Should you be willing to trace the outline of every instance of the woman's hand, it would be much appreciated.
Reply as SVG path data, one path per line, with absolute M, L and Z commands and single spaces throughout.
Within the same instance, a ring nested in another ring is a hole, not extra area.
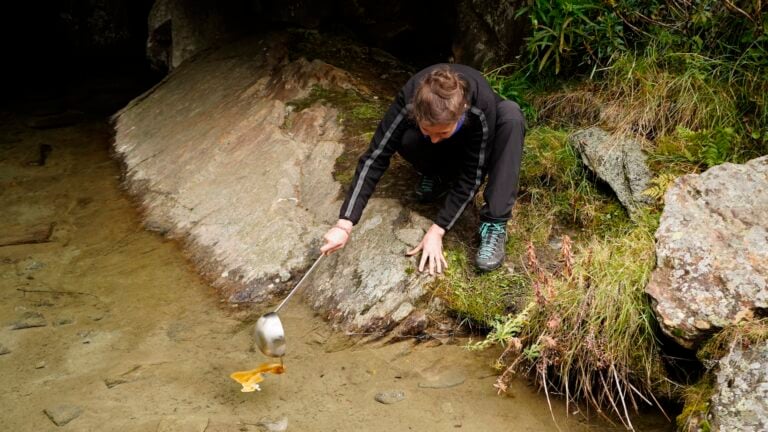
M 335 225 L 327 231 L 323 237 L 324 243 L 320 250 L 323 255 L 328 255 L 344 247 L 349 239 L 353 225 L 351 221 L 344 219 L 339 219 Z
M 442 249 L 442 240 L 445 230 L 434 223 L 429 229 L 417 247 L 407 253 L 408 256 L 412 256 L 421 250 L 422 254 L 419 267 L 420 272 L 424 271 L 425 264 L 428 264 L 429 275 L 434 275 L 435 271 L 441 274 L 443 269 L 447 268 L 447 263 L 444 257 Z

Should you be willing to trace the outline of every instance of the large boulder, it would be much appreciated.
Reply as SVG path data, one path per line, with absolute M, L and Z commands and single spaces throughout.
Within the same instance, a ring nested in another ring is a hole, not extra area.
M 761 344 L 744 349 L 738 345 L 727 355 L 719 361 L 718 369 L 714 395 L 711 401 L 711 410 L 713 430 L 720 431 L 763 431 L 768 430 L 768 340 Z
M 652 199 L 642 193 L 648 188 L 652 175 L 646 163 L 646 155 L 642 152 L 640 143 L 635 140 L 612 135 L 599 128 L 595 127 L 578 131 L 569 137 L 569 142 L 580 154 L 584 164 L 611 187 L 622 204 L 630 214 L 634 214 L 645 205 L 652 203 Z
M 364 55 L 346 60 L 356 70 L 372 72 L 364 79 L 320 60 L 306 61 L 300 51 L 324 52 L 303 40 L 300 47 L 288 41 L 293 39 L 282 34 L 236 42 L 187 60 L 156 87 L 135 100 L 114 117 L 116 133 L 114 149 L 125 165 L 127 189 L 139 200 L 148 227 L 182 241 L 197 266 L 230 302 L 263 302 L 286 293 L 319 254 L 321 236 L 337 218 L 343 188 L 333 177 L 336 160 L 345 150 L 336 109 L 318 102 L 306 102 L 314 86 L 356 93 L 374 100 L 368 89 L 388 87 L 370 80 L 379 75 Z M 387 330 L 418 308 L 423 296 L 424 277 L 412 271 L 414 262 L 403 253 L 418 240 L 431 222 L 404 208 L 397 199 L 373 198 L 348 247 L 321 263 L 304 290 L 309 302 L 348 331 L 372 331 Z M 288 103 L 304 97 L 301 110 Z
M 768 203 L 768 155 L 741 165 L 727 163 L 714 167 L 699 175 L 693 174 L 683 176 L 676 180 L 665 195 L 665 206 L 656 235 L 657 266 L 646 289 L 653 300 L 653 306 L 664 332 L 671 336 L 683 346 L 691 348 L 708 335 L 722 327 L 752 316 L 768 307 Z

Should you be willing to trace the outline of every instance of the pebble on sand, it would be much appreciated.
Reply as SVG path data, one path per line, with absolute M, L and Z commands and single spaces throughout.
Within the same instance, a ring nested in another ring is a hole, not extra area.
M 2 344 L 0 342 L 0 355 L 3 355 L 11 353 L 11 350 Z
M 14 330 L 24 329 L 36 327 L 43 327 L 47 325 L 47 323 L 43 315 L 38 312 L 29 311 L 22 314 L 19 320 L 12 324 L 11 329 Z
M 283 432 L 287 430 L 288 426 L 288 420 L 286 416 L 282 418 L 277 420 L 270 420 L 264 419 L 259 422 L 258 425 L 261 431 L 268 432 Z
M 383 404 L 392 404 L 396 403 L 405 399 L 405 395 L 404 391 L 398 390 L 393 390 L 377 393 L 374 398 L 377 401 Z
M 72 405 L 59 405 L 47 408 L 43 410 L 47 417 L 57 426 L 64 426 L 81 415 L 83 411 L 80 407 Z

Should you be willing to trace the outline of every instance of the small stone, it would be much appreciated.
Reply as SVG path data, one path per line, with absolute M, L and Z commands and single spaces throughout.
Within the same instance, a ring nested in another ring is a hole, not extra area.
M 19 320 L 12 324 L 11 329 L 14 330 L 24 329 L 36 327 L 43 327 L 47 325 L 47 323 L 44 317 L 41 313 L 29 311 L 24 313 Z
M 3 355 L 11 353 L 11 350 L 2 344 L 0 344 L 0 355 Z
M 271 420 L 265 419 L 258 422 L 257 425 L 261 431 L 268 432 L 282 432 L 287 430 L 288 426 L 288 420 L 286 416 L 282 418 L 277 420 Z
M 557 237 L 553 237 L 548 241 L 548 245 L 552 250 L 557 251 L 561 250 L 563 242 L 562 243 L 562 238 Z
M 64 426 L 81 415 L 83 411 L 81 407 L 70 405 L 59 405 L 44 409 L 44 412 L 52 422 L 58 426 Z
M 418 336 L 423 335 L 427 327 L 429 321 L 426 314 L 423 310 L 417 310 L 412 313 L 406 318 L 402 322 L 397 331 L 400 336 Z
M 71 318 L 62 318 L 55 321 L 53 322 L 54 326 L 58 326 L 69 325 L 74 323 L 74 320 Z
M 35 367 L 36 369 L 40 369 L 45 368 L 46 364 L 46 362 L 45 361 L 41 361 L 37 363 L 36 363 Z
M 390 391 L 382 392 L 376 394 L 374 398 L 377 402 L 384 404 L 392 404 L 396 403 L 405 399 L 405 395 L 404 391 L 398 390 L 394 390 Z
M 391 316 L 393 321 L 399 322 L 406 318 L 414 310 L 414 306 L 409 302 L 403 302 L 398 308 Z
M 291 279 L 291 275 L 290 272 L 284 269 L 281 269 L 279 272 L 279 280 L 284 283 L 290 280 Z
M 33 260 L 32 260 L 23 268 L 27 271 L 34 271 L 39 270 L 45 267 L 45 264 L 41 262 Z
M 128 383 L 129 381 L 128 379 L 121 377 L 110 377 L 112 378 L 108 378 L 104 379 L 104 384 L 105 382 L 106 387 L 110 389 L 119 385 L 122 384 Z

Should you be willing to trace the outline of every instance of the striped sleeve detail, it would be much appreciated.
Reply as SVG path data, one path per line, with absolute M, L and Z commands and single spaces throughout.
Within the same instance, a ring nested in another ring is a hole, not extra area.
M 365 162 L 363 169 L 361 171 L 346 210 L 344 214 L 347 219 L 351 217 L 356 201 L 365 181 L 365 179 L 372 164 L 385 148 L 391 136 L 407 113 L 408 107 L 403 107 L 391 125 L 386 132 L 381 142 L 376 149 Z
M 482 181 L 482 168 L 485 163 L 485 150 L 487 143 L 489 132 L 487 121 L 485 115 L 482 110 L 474 106 L 470 107 L 471 112 L 479 117 L 482 128 L 482 139 L 478 159 L 478 163 L 476 171 L 475 183 L 469 195 L 454 217 L 446 227 L 446 230 L 450 230 L 461 215 L 471 200 L 472 200 Z

